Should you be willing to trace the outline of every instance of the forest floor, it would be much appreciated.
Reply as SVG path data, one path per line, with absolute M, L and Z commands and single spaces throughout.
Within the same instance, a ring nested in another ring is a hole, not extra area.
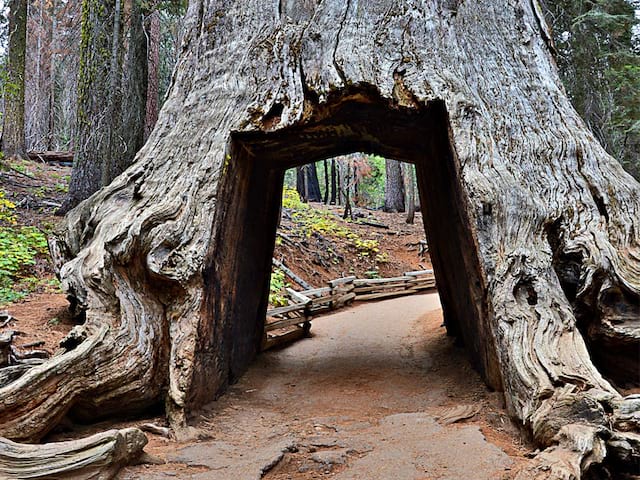
M 532 450 L 505 413 L 500 394 L 490 392 L 470 365 L 464 350 L 445 334 L 438 297 L 433 293 L 358 305 L 314 320 L 311 337 L 281 350 L 264 352 L 244 376 L 223 397 L 207 406 L 194 424 L 203 437 L 197 442 L 178 443 L 153 435 L 146 451 L 166 463 L 159 465 L 141 465 L 124 469 L 118 477 L 123 480 L 179 478 L 196 480 L 259 479 L 276 480 L 333 478 L 343 480 L 365 479 L 370 480 L 508 480 L 531 462 L 527 456 Z
M 263 353 L 244 377 L 221 398 L 209 405 L 193 423 L 202 437 L 199 441 L 182 443 L 152 434 L 146 450 L 166 464 L 129 467 L 120 474 L 121 479 L 190 478 L 204 479 L 263 478 L 272 480 L 329 478 L 348 479 L 510 479 L 526 463 L 531 447 L 506 415 L 501 394 L 489 392 L 472 368 L 465 354 L 445 333 L 437 293 L 359 305 L 313 320 L 312 337 L 282 349 Z M 418 247 L 425 237 L 419 211 L 413 225 L 405 224 L 405 215 L 356 208 L 353 222 L 341 220 L 342 207 L 303 204 L 286 200 L 273 256 L 313 286 L 322 286 L 329 279 L 351 275 L 370 278 L 396 276 L 406 271 L 432 268 L 428 255 Z M 42 251 L 19 275 L 39 280 L 26 282 L 31 292 L 22 299 L 0 306 L 15 318 L 3 328 L 20 331 L 17 346 L 41 340 L 52 354 L 73 324 L 66 310 L 66 298 L 55 287 L 54 272 Z M 27 162 L 17 168 L 26 173 L 4 172 L 0 189 L 14 205 L 18 225 L 35 226 L 49 233 L 62 221 L 52 213 L 65 196 L 70 168 Z M 47 440 L 75 438 L 106 429 L 150 422 L 163 423 L 161 416 L 126 422 L 113 421 L 87 426 L 66 423 Z M 291 278 L 285 283 L 300 290 Z

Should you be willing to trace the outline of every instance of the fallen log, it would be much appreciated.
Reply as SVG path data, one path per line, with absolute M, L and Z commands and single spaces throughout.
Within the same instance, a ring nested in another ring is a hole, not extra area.
M 6 479 L 50 479 L 83 480 L 87 479 L 106 480 L 114 478 L 122 467 L 133 463 L 140 459 L 147 441 L 145 434 L 137 428 L 127 428 L 120 430 L 114 429 L 77 440 L 40 444 L 21 444 L 0 437 L 0 477 Z
M 273 263 L 276 267 L 281 269 L 287 276 L 293 280 L 303 288 L 308 290 L 313 289 L 313 287 L 297 275 L 287 267 L 283 263 L 278 260 L 274 258 Z
M 35 161 L 39 161 L 49 163 L 73 163 L 74 156 L 74 152 L 60 151 L 28 151 L 27 155 L 29 159 Z
M 388 230 L 390 228 L 388 225 L 372 221 L 362 220 L 360 220 L 356 222 L 356 223 L 374 227 Z

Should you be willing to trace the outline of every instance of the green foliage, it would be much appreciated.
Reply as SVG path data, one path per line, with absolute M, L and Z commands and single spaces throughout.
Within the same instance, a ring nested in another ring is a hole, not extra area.
M 271 275 L 269 295 L 269 304 L 278 307 L 287 305 L 288 301 L 285 295 L 285 289 L 288 285 L 285 281 L 285 272 L 278 268 L 274 268 Z
M 562 79 L 574 106 L 602 144 L 612 155 L 619 159 L 628 171 L 640 180 L 640 56 L 638 52 L 640 45 L 633 45 L 632 28 L 638 23 L 633 7 L 625 0 L 558 0 L 545 2 L 548 16 L 554 32 L 554 41 L 558 50 L 557 61 Z
M 5 198 L 4 192 L 0 191 L 0 305 L 22 298 L 35 289 L 40 283 L 40 279 L 30 275 L 30 267 L 36 264 L 37 256 L 45 256 L 47 252 L 47 240 L 43 233 L 35 227 L 25 226 L 16 226 L 15 205 Z
M 297 225 L 298 233 L 308 237 L 315 233 L 322 235 L 332 236 L 345 239 L 357 250 L 359 255 L 364 256 L 373 255 L 379 253 L 379 243 L 375 240 L 366 240 L 361 238 L 357 234 L 347 227 L 339 224 L 336 220 L 335 216 L 329 212 L 316 209 L 303 202 L 295 189 L 283 187 L 283 200 L 282 204 L 283 208 L 291 210 L 291 214 L 293 219 Z
M 368 155 L 366 160 L 370 168 L 368 172 L 359 179 L 358 184 L 359 204 L 374 208 L 379 208 L 384 205 L 385 187 L 385 178 L 386 174 L 385 165 L 385 158 L 374 155 Z
M 5 224 L 9 224 L 14 225 L 16 222 L 15 211 L 14 213 L 15 206 L 12 202 L 5 198 L 5 193 L 0 189 L 0 225 Z
M 25 160 L 19 160 L 21 161 L 11 162 L 9 165 L 13 170 L 19 172 L 32 178 L 34 178 L 34 174 L 33 173 L 29 168 L 29 162 Z

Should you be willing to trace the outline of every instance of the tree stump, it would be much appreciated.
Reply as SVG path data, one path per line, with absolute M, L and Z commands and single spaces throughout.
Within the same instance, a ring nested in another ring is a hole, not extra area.
M 65 234 L 51 244 L 64 288 L 86 319 L 80 336 L 60 354 L 0 389 L 0 433 L 11 438 L 38 439 L 66 414 L 84 417 L 134 411 L 163 401 L 173 426 L 186 426 L 189 412 L 218 395 L 241 374 L 260 348 L 284 168 L 359 150 L 415 163 L 428 239 L 449 333 L 462 338 L 474 363 L 491 387 L 503 391 L 510 411 L 543 447 L 541 475 L 550 478 L 578 478 L 588 472 L 638 469 L 640 400 L 620 392 L 638 387 L 640 323 L 640 187 L 599 144 L 572 107 L 563 90 L 550 51 L 550 37 L 536 0 L 498 1 L 276 1 L 252 0 L 219 2 L 193 0 L 187 15 L 187 32 L 169 96 L 153 133 L 132 167 L 67 215 Z

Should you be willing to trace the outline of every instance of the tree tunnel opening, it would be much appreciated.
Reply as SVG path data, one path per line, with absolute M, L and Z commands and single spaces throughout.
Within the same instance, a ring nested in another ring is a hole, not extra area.
M 289 168 L 353 152 L 363 152 L 414 164 L 425 229 L 448 333 L 462 339 L 473 363 L 490 387 L 501 390 L 501 378 L 491 332 L 487 323 L 486 305 L 476 244 L 468 218 L 461 169 L 451 142 L 448 115 L 443 101 L 435 101 L 422 106 L 403 107 L 380 98 L 376 92 L 359 91 L 340 94 L 323 105 L 308 105 L 303 122 L 277 131 L 281 109 L 273 108 L 263 118 L 263 131 L 233 134 L 219 198 L 225 199 L 233 207 L 221 209 L 216 221 L 217 248 L 206 274 L 209 313 L 218 329 L 213 334 L 222 346 L 223 356 L 218 363 L 221 369 L 228 368 L 228 381 L 233 382 L 241 376 L 260 350 L 267 307 L 272 260 L 281 205 L 284 173 Z

